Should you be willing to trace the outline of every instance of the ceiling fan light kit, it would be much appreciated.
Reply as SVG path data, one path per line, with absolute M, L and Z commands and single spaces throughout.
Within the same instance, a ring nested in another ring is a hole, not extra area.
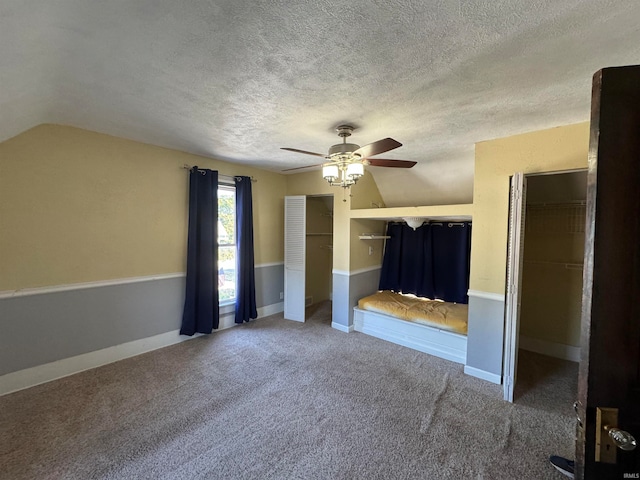
M 358 178 L 359 178 L 364 175 L 364 167 L 363 163 L 350 163 L 347 167 L 346 173 L 348 178 L 354 179 L 355 182 Z
M 342 159 L 329 163 L 323 165 L 323 178 L 332 186 L 339 186 L 345 188 L 347 188 L 356 183 L 358 179 L 364 175 L 364 166 L 362 162 L 343 160 Z
M 346 138 L 352 134 L 354 127 L 349 125 L 340 125 L 335 129 L 344 142 L 329 147 L 327 155 L 291 148 L 283 148 L 284 150 L 311 155 L 323 157 L 329 161 L 321 165 L 323 178 L 331 185 L 347 189 L 356 183 L 364 174 L 364 165 L 368 165 L 386 167 L 411 168 L 418 162 L 410 161 L 383 159 L 369 159 L 369 157 L 397 148 L 403 145 L 390 137 L 361 147 L 356 144 L 346 142 Z M 288 169 L 286 171 L 309 167 L 311 166 Z
M 337 181 L 339 174 L 339 169 L 337 165 L 333 164 L 324 164 L 322 169 L 323 173 L 323 178 L 330 183 Z

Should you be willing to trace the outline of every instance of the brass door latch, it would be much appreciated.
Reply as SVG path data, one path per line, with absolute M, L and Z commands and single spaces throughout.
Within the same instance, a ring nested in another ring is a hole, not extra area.
M 596 438 L 595 461 L 606 463 L 616 463 L 617 449 L 628 451 L 636 448 L 636 440 L 631 434 L 623 430 L 618 429 L 618 408 L 610 408 L 596 407 Z

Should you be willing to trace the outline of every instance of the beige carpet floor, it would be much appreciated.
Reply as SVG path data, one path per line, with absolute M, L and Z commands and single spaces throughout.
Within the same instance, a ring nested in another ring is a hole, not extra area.
M 572 411 L 577 374 L 569 364 L 545 368 L 546 357 L 534 358 L 530 369 L 522 371 L 514 405 L 502 401 L 501 387 L 463 374 L 462 366 L 358 333 L 346 334 L 330 328 L 330 304 L 309 307 L 310 318 L 304 324 L 288 321 L 276 315 L 5 396 L 0 398 L 0 479 L 480 479 L 562 479 L 547 461 L 549 454 L 573 455 L 575 421 Z

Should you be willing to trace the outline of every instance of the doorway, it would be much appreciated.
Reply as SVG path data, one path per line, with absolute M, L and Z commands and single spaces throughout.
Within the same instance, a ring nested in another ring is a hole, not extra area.
M 333 195 L 311 196 L 285 196 L 285 240 L 284 251 L 285 255 L 284 296 L 284 315 L 286 319 L 304 322 L 307 315 L 307 309 L 314 304 L 328 303 L 331 298 L 332 287 L 333 211 Z
M 307 196 L 306 207 L 306 240 L 305 291 L 305 308 L 331 300 L 332 290 L 333 242 L 333 196 L 323 195 L 321 196 Z
M 584 253 L 587 170 L 526 175 L 522 180 L 521 203 L 511 205 L 512 217 L 520 209 L 520 224 L 511 223 L 511 229 L 519 228 L 519 239 L 510 238 L 509 272 L 516 275 L 508 284 L 512 286 L 509 296 L 511 303 L 506 320 L 506 330 L 513 333 L 505 342 L 505 381 L 505 399 L 511 401 L 521 400 L 552 410 L 555 404 L 570 405 L 576 397 L 578 363 L 580 359 L 580 334 L 582 291 L 582 265 Z
M 518 342 L 519 351 L 514 400 L 522 399 L 548 409 L 572 404 L 577 394 L 577 375 L 580 356 L 580 335 L 582 288 L 582 266 L 584 254 L 586 197 L 586 171 L 527 176 L 525 208 L 524 250 L 522 268 L 520 323 Z

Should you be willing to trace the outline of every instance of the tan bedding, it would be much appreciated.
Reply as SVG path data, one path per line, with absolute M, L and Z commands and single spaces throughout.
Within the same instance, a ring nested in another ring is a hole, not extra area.
M 459 304 L 426 299 L 412 295 L 400 294 L 389 291 L 381 291 L 359 300 L 358 305 L 360 309 L 386 314 L 393 317 L 442 329 L 466 335 L 467 331 L 468 306 L 464 304 Z

